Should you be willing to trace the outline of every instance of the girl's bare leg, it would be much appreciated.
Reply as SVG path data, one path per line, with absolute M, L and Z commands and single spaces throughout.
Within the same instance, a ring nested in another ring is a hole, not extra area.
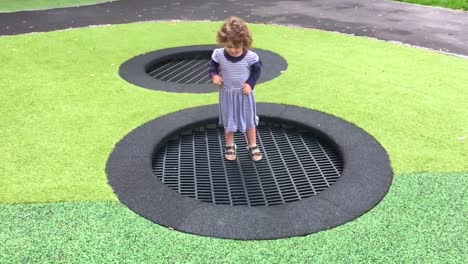
M 249 147 L 253 147 L 257 145 L 256 142 L 256 128 L 251 128 L 246 130 L 248 141 Z M 262 157 L 261 155 L 254 155 L 253 158 L 256 162 L 257 161 L 263 158 Z M 254 150 L 253 149 L 253 153 L 260 153 L 260 150 L 258 149 Z
M 225 131 L 225 138 L 226 146 L 233 146 L 234 144 L 234 132 L 229 132 Z M 236 158 L 237 157 L 233 154 L 228 154 L 230 155 L 226 155 L 226 159 L 231 160 L 235 160 Z
M 256 128 L 249 128 L 251 129 L 246 129 L 247 136 L 248 140 L 249 146 L 255 146 L 256 144 Z

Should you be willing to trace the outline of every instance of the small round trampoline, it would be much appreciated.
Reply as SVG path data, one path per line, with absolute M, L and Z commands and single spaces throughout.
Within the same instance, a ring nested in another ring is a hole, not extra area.
M 211 84 L 211 80 L 208 73 L 212 53 L 214 49 L 219 47 L 215 45 L 196 45 L 171 48 L 159 50 L 136 56 L 128 60 L 121 65 L 119 71 L 120 76 L 128 82 L 147 89 L 179 93 L 208 93 L 218 91 L 218 88 Z M 275 53 L 270 51 L 259 49 L 253 49 L 259 56 L 262 63 L 262 73 L 257 83 L 266 82 L 280 75 L 282 71 L 287 70 L 287 63 L 282 57 Z

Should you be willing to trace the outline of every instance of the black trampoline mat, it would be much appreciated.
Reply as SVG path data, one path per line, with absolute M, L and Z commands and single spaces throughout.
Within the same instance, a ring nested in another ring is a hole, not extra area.
M 224 148 L 225 144 L 223 129 L 215 124 L 210 124 L 187 130 L 167 141 L 165 145 L 159 149 L 153 160 L 153 170 L 156 176 L 166 185 L 183 195 L 203 201 L 218 204 L 257 206 L 271 206 L 300 200 L 315 195 L 329 187 L 339 179 L 342 168 L 342 161 L 337 152 L 330 146 L 316 137 L 306 129 L 284 124 L 272 122 L 262 122 L 257 128 L 257 142 L 263 154 L 263 159 L 257 162 L 253 162 L 247 150 L 247 139 L 244 133 L 234 133 L 237 149 L 237 160 L 229 161 L 224 158 Z

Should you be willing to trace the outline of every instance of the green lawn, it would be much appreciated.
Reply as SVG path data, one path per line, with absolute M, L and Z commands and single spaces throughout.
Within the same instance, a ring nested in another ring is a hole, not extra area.
M 0 262 L 7 263 L 12 259 L 16 262 L 65 263 L 213 263 L 463 263 L 467 256 L 466 249 L 468 247 L 466 215 L 468 203 L 466 190 L 458 187 L 468 185 L 468 174 L 436 174 L 422 173 L 402 175 L 396 178 L 390 192 L 378 206 L 358 219 L 330 230 L 303 237 L 266 241 L 237 241 L 202 237 L 170 230 L 154 224 L 135 214 L 119 203 L 115 202 L 87 202 L 0 206 L 0 244 Z
M 130 259 L 137 262 L 145 257 L 165 259 L 174 254 L 174 261 L 217 261 L 220 255 L 226 262 L 299 260 L 372 262 L 399 259 L 403 262 L 440 262 L 447 258 L 455 263 L 466 257 L 466 237 L 459 235 L 466 233 L 466 178 L 468 171 L 468 111 L 466 107 L 468 100 L 468 60 L 381 41 L 306 29 L 251 24 L 255 47 L 275 51 L 288 61 L 288 70 L 276 79 L 256 86 L 257 101 L 290 104 L 319 110 L 338 116 L 364 129 L 376 138 L 388 151 L 395 174 L 395 184 L 382 204 L 357 220 L 337 228 L 305 237 L 261 242 L 245 242 L 213 239 L 168 231 L 133 214 L 117 202 L 105 175 L 105 165 L 115 143 L 134 128 L 159 116 L 189 107 L 217 103 L 217 94 L 179 94 L 142 89 L 122 80 L 118 74 L 119 65 L 131 57 L 147 52 L 168 47 L 213 43 L 220 23 L 206 22 L 158 22 L 94 27 L 44 33 L 0 37 L 0 55 L 1 67 L 0 146 L 0 246 L 0 256 L 6 261 L 11 253 L 16 261 L 41 260 L 71 262 L 96 258 L 106 260 Z
M 57 8 L 64 7 L 69 7 L 87 5 L 91 5 L 106 2 L 117 1 L 115 0 L 0 0 L 0 12 L 13 12 L 20 11 L 37 10 Z
M 444 7 L 453 9 L 457 9 L 468 10 L 468 0 L 397 0 L 397 1 L 424 5 L 437 6 Z

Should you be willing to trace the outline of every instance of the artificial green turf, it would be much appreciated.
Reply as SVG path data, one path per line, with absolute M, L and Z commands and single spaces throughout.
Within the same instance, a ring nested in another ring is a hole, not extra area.
M 0 12 L 12 12 L 33 10 L 50 9 L 54 8 L 67 7 L 98 4 L 99 3 L 115 1 L 116 0 L 0 0 Z
M 124 81 L 118 75 L 119 65 L 133 56 L 158 49 L 187 45 L 214 43 L 215 33 L 221 23 L 203 22 L 181 23 L 159 22 L 97 27 L 5 37 L 0 38 L 1 83 L 0 134 L 2 141 L 0 145 L 0 203 L 21 203 L 59 201 L 116 200 L 108 184 L 104 170 L 106 161 L 114 145 L 131 130 L 149 120 L 178 110 L 217 102 L 217 94 L 181 94 L 155 91 L 139 88 Z M 380 41 L 306 29 L 259 25 L 250 25 L 254 35 L 254 45 L 279 53 L 289 62 L 288 70 L 276 79 L 256 86 L 257 101 L 290 104 L 319 110 L 338 116 L 356 124 L 370 133 L 387 149 L 396 174 L 411 172 L 468 172 L 467 154 L 468 114 L 466 103 L 468 99 L 468 60 Z
M 425 5 L 436 6 L 445 7 L 453 9 L 457 9 L 468 10 L 468 0 L 398 0 L 396 1 L 405 2 L 418 4 Z
M 182 233 L 159 226 L 138 216 L 117 202 L 90 202 L 0 206 L 0 263 L 56 262 L 103 263 L 115 262 L 136 263 L 148 262 L 169 263 L 301 263 L 462 263 L 467 257 L 468 240 L 466 234 L 468 230 L 466 219 L 468 204 L 466 188 L 468 184 L 468 174 L 455 173 L 437 174 L 422 173 L 397 176 L 389 193 L 379 205 L 358 219 L 333 229 L 302 237 L 265 241 L 239 241 L 209 238 Z

